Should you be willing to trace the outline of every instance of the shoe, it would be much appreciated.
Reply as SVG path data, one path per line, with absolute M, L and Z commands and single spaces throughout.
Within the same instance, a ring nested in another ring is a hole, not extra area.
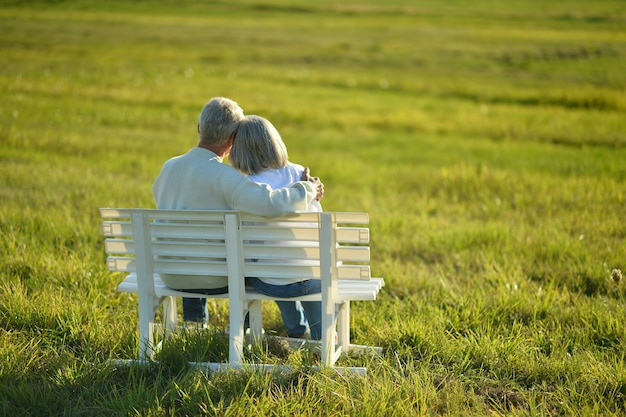
M 310 331 L 308 328 L 304 333 L 297 335 L 295 335 L 287 333 L 287 337 L 291 338 L 302 339 L 310 339 Z
M 185 321 L 184 324 L 185 324 L 185 328 L 191 330 L 198 330 L 207 329 L 209 324 L 205 321 Z
M 273 337 L 269 337 L 265 339 L 265 343 L 268 353 L 283 359 L 288 357 L 291 351 L 291 347 L 289 343 L 285 340 L 279 338 Z

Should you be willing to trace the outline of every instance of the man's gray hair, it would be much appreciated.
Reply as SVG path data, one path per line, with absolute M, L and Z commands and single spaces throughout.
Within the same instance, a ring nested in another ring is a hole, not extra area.
M 204 106 L 199 116 L 198 129 L 200 142 L 207 144 L 220 146 L 226 143 L 231 135 L 235 132 L 238 122 L 244 118 L 244 113 L 240 106 L 234 101 L 224 97 L 214 97 Z
M 240 121 L 229 157 L 231 165 L 241 172 L 248 175 L 255 174 L 268 169 L 285 167 L 288 163 L 288 156 L 285 144 L 276 128 L 266 119 L 262 117 L 254 115 L 249 115 Z

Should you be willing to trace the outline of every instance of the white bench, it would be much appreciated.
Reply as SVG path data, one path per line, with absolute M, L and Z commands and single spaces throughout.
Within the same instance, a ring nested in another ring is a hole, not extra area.
M 139 360 L 153 359 L 155 351 L 153 331 L 156 309 L 163 307 L 163 322 L 167 332 L 174 332 L 178 326 L 176 297 L 205 298 L 223 298 L 229 300 L 229 364 L 206 364 L 212 369 L 244 366 L 243 349 L 245 343 L 244 320 L 248 311 L 251 337 L 256 338 L 262 336 L 261 300 L 278 300 L 245 287 L 244 277 L 321 279 L 323 292 L 285 300 L 322 301 L 321 361 L 323 366 L 333 366 L 341 354 L 351 350 L 367 348 L 350 343 L 350 300 L 375 300 L 384 282 L 382 278 L 371 278 L 370 270 L 368 215 L 363 213 L 341 213 L 335 212 L 295 214 L 279 218 L 269 219 L 232 211 L 203 211 L 100 208 L 109 271 L 128 273 L 118 287 L 118 291 L 138 293 L 139 334 Z M 178 274 L 228 277 L 229 294 L 205 295 L 171 289 L 162 282 L 159 274 Z

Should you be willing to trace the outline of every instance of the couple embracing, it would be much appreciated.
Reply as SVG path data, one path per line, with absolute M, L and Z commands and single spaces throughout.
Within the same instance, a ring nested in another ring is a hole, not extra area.
M 172 158 L 165 162 L 153 185 L 153 195 L 158 209 L 195 210 L 236 210 L 266 217 L 276 217 L 291 213 L 309 211 L 321 211 L 320 203 L 324 193 L 324 187 L 319 178 L 310 176 L 308 169 L 289 161 L 286 147 L 278 131 L 267 119 L 253 115 L 244 115 L 242 108 L 235 102 L 225 97 L 214 97 L 206 104 L 199 115 L 198 128 L 199 141 L 197 146 L 183 155 Z M 321 338 L 321 302 L 276 301 L 289 337 L 300 337 Z M 321 292 L 321 280 L 290 281 L 246 277 L 246 284 L 267 295 L 287 298 Z M 218 294 L 227 292 L 227 277 L 162 275 L 163 282 L 171 288 L 204 294 Z M 183 320 L 205 327 L 208 320 L 207 299 L 183 298 Z M 223 159 L 228 156 L 231 165 L 224 164 Z

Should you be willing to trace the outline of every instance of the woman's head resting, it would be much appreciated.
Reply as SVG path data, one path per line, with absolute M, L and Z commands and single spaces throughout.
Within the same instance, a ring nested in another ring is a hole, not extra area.
M 241 172 L 247 175 L 255 174 L 268 169 L 280 168 L 286 166 L 288 162 L 288 156 L 286 147 L 279 133 L 269 120 L 259 116 L 253 115 L 247 115 L 238 124 L 229 158 L 231 165 Z

